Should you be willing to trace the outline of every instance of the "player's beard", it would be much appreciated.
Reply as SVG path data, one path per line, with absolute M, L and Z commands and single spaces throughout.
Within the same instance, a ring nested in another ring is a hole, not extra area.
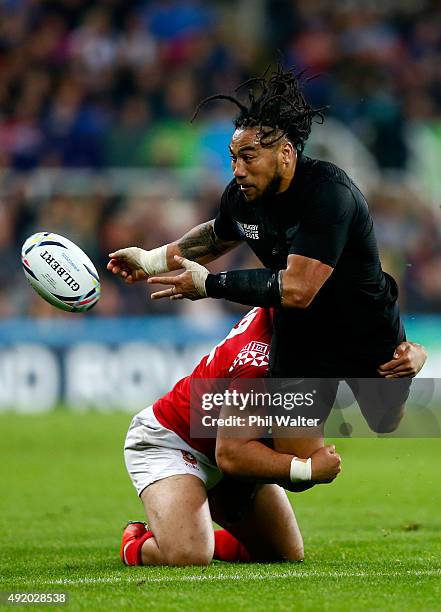
M 259 199 L 262 201 L 266 201 L 270 200 L 273 196 L 277 194 L 280 189 L 282 178 L 281 174 L 277 167 L 272 178 L 263 192 Z

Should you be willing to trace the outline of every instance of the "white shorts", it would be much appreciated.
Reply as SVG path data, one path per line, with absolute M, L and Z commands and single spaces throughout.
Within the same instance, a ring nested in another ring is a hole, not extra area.
M 223 476 L 217 466 L 202 453 L 194 449 L 174 432 L 164 427 L 157 419 L 151 405 L 133 417 L 125 440 L 124 453 L 126 466 L 131 479 L 139 495 L 148 486 L 154 482 L 171 476 L 183 474 L 191 474 L 201 479 L 208 490 L 215 486 Z

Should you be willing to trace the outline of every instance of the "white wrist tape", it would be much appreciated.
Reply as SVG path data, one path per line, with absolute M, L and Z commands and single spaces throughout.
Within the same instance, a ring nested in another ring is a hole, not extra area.
M 293 483 L 297 482 L 310 481 L 312 473 L 312 463 L 311 458 L 305 459 L 301 459 L 297 457 L 293 457 L 290 468 L 290 479 Z
M 196 262 L 184 259 L 183 264 L 186 270 L 191 272 L 194 285 L 198 293 L 202 298 L 207 296 L 205 285 L 205 281 L 209 273 L 208 269 L 201 265 Z
M 143 269 L 149 276 L 153 276 L 159 274 L 170 271 L 167 262 L 167 244 L 162 246 L 148 251 L 141 249 L 139 255 L 140 264 Z

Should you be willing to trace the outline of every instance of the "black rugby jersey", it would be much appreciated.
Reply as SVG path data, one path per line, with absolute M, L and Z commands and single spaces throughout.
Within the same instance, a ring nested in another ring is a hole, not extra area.
M 332 164 L 300 155 L 293 179 L 287 190 L 266 200 L 247 202 L 234 179 L 225 189 L 214 227 L 216 234 L 223 240 L 245 240 L 266 268 L 275 270 L 286 269 L 288 254 L 296 254 L 315 259 L 334 267 L 332 274 L 306 309 L 278 308 L 275 316 L 274 333 L 280 358 L 286 363 L 286 353 L 303 353 L 303 360 L 321 360 L 323 371 L 336 376 L 334 364 L 339 373 L 343 365 L 357 360 L 361 363 L 378 364 L 391 358 L 395 346 L 405 338 L 396 303 L 398 292 L 395 280 L 382 271 L 372 219 L 364 196 L 343 170 Z M 276 367 L 277 356 L 273 355 L 272 366 L 281 375 L 288 375 L 285 368 Z M 323 357 L 316 351 L 327 352 Z M 296 362 L 299 357 L 290 357 Z

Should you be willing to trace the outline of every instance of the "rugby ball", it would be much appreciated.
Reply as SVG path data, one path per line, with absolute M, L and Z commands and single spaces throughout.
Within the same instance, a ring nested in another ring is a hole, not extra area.
M 100 295 L 100 283 L 98 274 L 93 264 L 89 258 L 79 247 L 69 240 L 57 234 L 49 232 L 38 232 L 27 239 L 22 248 L 22 263 L 26 278 L 39 295 L 52 305 L 63 310 L 73 312 L 83 312 L 89 310 L 98 302 Z

